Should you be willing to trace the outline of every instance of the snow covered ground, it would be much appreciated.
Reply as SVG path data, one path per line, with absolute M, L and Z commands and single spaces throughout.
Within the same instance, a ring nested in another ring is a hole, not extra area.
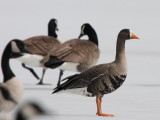
M 156 119 L 160 118 L 159 112 L 160 108 L 159 103 L 160 99 L 160 95 L 156 92 L 160 90 L 160 86 L 134 85 L 128 85 L 124 84 L 119 90 L 112 94 L 108 95 L 106 95 L 103 99 L 103 111 L 106 113 L 111 113 L 115 115 L 113 118 L 99 117 L 95 115 L 96 111 L 95 98 L 88 98 L 80 96 L 63 94 L 51 95 L 52 87 L 45 86 L 41 87 L 36 87 L 32 85 L 28 85 L 26 86 L 27 90 L 26 91 L 25 98 L 32 97 L 36 99 L 40 99 L 43 105 L 44 103 L 46 108 L 50 108 L 53 112 L 50 113 L 54 115 L 50 115 L 43 117 L 47 120 L 52 120 L 50 119 L 54 118 L 57 120 L 76 120 L 74 119 L 81 120 L 95 120 L 99 119 L 128 120 L 145 120 Z M 42 120 L 44 119 L 39 119 Z
M 113 118 L 99 117 L 95 115 L 96 109 L 95 98 L 89 98 L 81 96 L 68 94 L 51 94 L 53 89 L 56 85 L 59 70 L 48 70 L 44 81 L 47 83 L 51 83 L 52 85 L 39 86 L 35 85 L 38 81 L 26 70 L 22 69 L 20 62 L 15 60 L 11 60 L 11 66 L 16 75 L 22 80 L 25 86 L 25 93 L 22 101 L 33 99 L 39 101 L 47 109 L 49 109 L 49 115 L 35 119 L 38 120 L 76 120 L 95 120 L 99 119 L 120 120 L 142 120 L 159 119 L 160 117 L 159 110 L 160 112 L 160 79 L 159 75 L 160 59 L 160 38 L 159 33 L 160 19 L 159 8 L 160 1 L 156 0 L 149 1 L 143 0 L 117 0 L 113 1 L 105 0 L 98 1 L 98 0 L 49 0 L 45 1 L 39 0 L 29 0 L 25 1 L 19 0 L 0 0 L 0 56 L 5 46 L 13 38 L 25 39 L 32 36 L 41 35 L 47 35 L 47 27 L 48 21 L 52 18 L 56 18 L 59 22 L 59 30 L 58 35 L 61 40 L 65 41 L 69 39 L 78 37 L 81 25 L 86 22 L 90 23 L 95 29 L 98 35 L 99 41 L 99 46 L 101 50 L 101 56 L 98 63 L 110 62 L 114 60 L 116 38 L 119 31 L 124 28 L 130 28 L 135 34 L 141 38 L 140 40 L 132 40 L 126 42 L 126 51 L 128 63 L 128 75 L 124 84 L 114 93 L 104 96 L 103 101 L 103 111 L 106 113 L 110 113 L 116 115 Z M 64 77 L 75 73 L 73 72 L 65 72 Z M 35 68 L 39 75 L 41 75 L 41 68 Z M 0 70 L 1 81 L 2 81 L 2 74 Z

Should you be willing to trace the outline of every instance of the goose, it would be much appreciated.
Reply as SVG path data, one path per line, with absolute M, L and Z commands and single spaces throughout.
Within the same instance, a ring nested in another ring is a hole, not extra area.
M 3 81 L 4 82 L 0 83 L 0 112 L 4 111 L 7 112 L 11 111 L 17 104 L 20 100 L 22 98 L 24 87 L 23 89 L 23 85 L 21 81 L 21 80 L 18 79 L 12 71 L 10 67 L 10 66 L 9 62 L 10 58 L 17 58 L 21 56 L 25 55 L 25 53 L 30 53 L 26 48 L 23 42 L 19 40 L 15 39 L 11 41 L 6 45 L 6 46 L 2 55 L 1 65 L 2 69 L 3 77 Z
M 105 95 L 103 94 L 108 94 L 114 91 L 120 87 L 122 85 L 126 78 L 127 74 L 127 62 L 125 52 L 125 41 L 131 39 L 139 39 L 136 35 L 131 32 L 130 29 L 124 29 L 119 32 L 117 40 L 116 55 L 115 59 L 113 62 L 105 64 L 100 64 L 90 68 L 82 73 L 67 77 L 63 79 L 63 81 L 65 80 L 66 81 L 59 86 L 54 89 L 53 93 L 58 93 L 62 92 L 69 93 L 77 94 L 85 96 L 92 97 L 96 96 L 97 112 L 96 114 L 99 116 L 114 116 L 111 114 L 107 114 L 103 113 L 101 108 L 102 98 Z
M 58 21 L 55 19 L 51 19 L 48 24 L 48 36 L 38 36 L 29 38 L 25 40 L 24 41 L 25 44 L 28 50 L 30 50 L 34 55 L 34 58 L 36 59 L 32 59 L 33 57 L 33 55 L 31 58 L 29 62 L 27 63 L 29 64 L 22 63 L 22 66 L 27 69 L 30 70 L 31 73 L 38 79 L 39 79 L 38 75 L 36 74 L 32 68 L 27 67 L 27 66 L 34 67 L 41 67 L 43 68 L 42 75 L 42 76 L 39 83 L 37 84 L 42 85 L 43 85 L 43 79 L 46 71 L 46 67 L 43 67 L 43 65 L 35 64 L 34 60 L 35 61 L 39 62 L 38 63 L 42 60 L 44 56 L 46 56 L 48 52 L 52 49 L 55 49 L 59 47 L 61 43 L 57 38 L 56 29 L 58 32 Z
M 0 120 L 28 120 L 32 118 L 40 115 L 44 115 L 46 114 L 46 110 L 41 106 L 35 102 L 31 101 L 31 102 L 24 103 L 22 106 L 21 105 L 17 111 L 16 110 L 15 116 L 16 117 L 14 117 L 8 113 L 6 112 L 4 112 L 0 113 Z
M 98 47 L 98 38 L 96 33 L 92 26 L 88 23 L 84 23 L 81 27 L 81 31 L 79 36 L 78 39 L 72 39 L 67 41 L 62 44 L 60 48 L 59 48 L 54 52 L 51 51 L 51 59 L 48 60 L 45 64 L 45 66 L 50 68 L 54 68 L 57 66 L 57 62 L 59 65 L 60 72 L 57 86 L 61 85 L 60 84 L 60 81 L 63 74 L 63 71 L 67 70 L 70 71 L 82 72 L 86 70 L 96 64 L 98 60 L 100 55 L 100 51 Z M 79 39 L 86 34 L 89 38 L 88 40 L 83 39 Z

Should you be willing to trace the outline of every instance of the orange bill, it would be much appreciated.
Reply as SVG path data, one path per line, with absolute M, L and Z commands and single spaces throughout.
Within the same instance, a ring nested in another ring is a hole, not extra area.
M 140 38 L 131 32 L 130 38 L 133 39 L 138 39 Z

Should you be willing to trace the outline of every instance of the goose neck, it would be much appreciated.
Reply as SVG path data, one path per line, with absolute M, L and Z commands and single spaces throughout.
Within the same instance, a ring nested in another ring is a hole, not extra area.
M 93 29 L 88 35 L 90 41 L 91 41 L 97 45 L 98 47 L 98 38 L 96 33 Z
M 119 39 L 118 37 L 116 48 L 116 56 L 115 61 L 122 63 L 120 62 L 126 62 L 125 49 L 125 41 L 127 40 Z
M 48 29 L 48 36 L 51 36 L 57 38 L 56 30 L 53 28 L 49 26 Z
M 11 48 L 11 44 L 8 44 L 4 51 L 2 55 L 2 58 L 1 62 L 2 72 L 4 77 L 3 81 L 5 82 L 9 80 L 13 77 L 15 76 L 10 67 L 9 61 L 10 59 Z

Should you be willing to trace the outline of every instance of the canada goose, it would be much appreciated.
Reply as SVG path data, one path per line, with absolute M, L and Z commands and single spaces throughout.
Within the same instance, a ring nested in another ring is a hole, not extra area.
M 17 58 L 24 55 L 25 53 L 29 53 L 29 52 L 26 48 L 23 42 L 19 40 L 16 39 L 9 42 L 4 50 L 2 57 L 1 64 L 3 76 L 3 83 L 0 83 L 0 112 L 5 111 L 10 111 L 14 108 L 21 98 L 23 94 L 23 85 L 21 81 L 21 80 L 18 79 L 12 71 L 10 67 L 9 62 L 10 58 Z
M 37 59 L 36 60 L 40 61 L 43 57 L 47 55 L 47 54 L 51 49 L 55 49 L 59 47 L 61 43 L 57 38 L 56 29 L 58 32 L 58 23 L 56 19 L 51 19 L 48 24 L 48 36 L 38 36 L 29 38 L 25 40 L 24 41 L 25 44 L 28 50 L 29 50 L 34 54 L 35 54 Z M 30 62 L 31 62 L 30 64 L 26 64 L 27 65 L 33 67 L 43 67 L 42 76 L 39 83 L 37 83 L 43 85 L 43 78 L 46 71 L 46 68 L 41 65 L 42 66 L 39 66 L 33 65 L 32 62 L 34 63 L 31 59 Z M 27 69 L 30 70 L 31 73 L 38 79 L 39 79 L 38 75 L 34 72 L 34 70 L 30 68 L 25 66 L 25 64 L 25 63 L 22 63 L 22 66 Z
M 45 115 L 46 111 L 45 109 L 44 111 L 44 108 L 35 102 L 28 102 L 26 103 L 19 107 L 20 108 L 16 111 L 15 116 L 16 117 L 14 117 L 9 114 L 5 112 L 0 113 L 0 120 L 28 120 L 39 115 Z
M 117 41 L 116 54 L 115 61 L 112 62 L 107 64 L 102 64 L 92 67 L 85 71 L 81 73 L 76 75 L 70 76 L 64 79 L 67 81 L 63 83 L 59 86 L 55 88 L 53 93 L 62 92 L 66 92 L 76 94 L 78 94 L 90 97 L 96 96 L 97 109 L 97 113 L 95 113 L 99 116 L 114 116 L 110 114 L 104 114 L 101 109 L 102 96 L 103 98 L 104 94 L 108 94 L 114 91 L 120 87 L 122 85 L 126 78 L 127 74 L 127 62 L 125 54 L 125 41 L 129 39 L 139 39 L 138 37 L 131 32 L 130 31 L 129 29 L 122 29 L 118 35 Z
M 60 71 L 59 79 L 57 85 L 58 87 L 60 84 L 61 76 L 63 75 L 63 71 L 66 70 L 71 71 L 82 72 L 86 70 L 96 64 L 99 58 L 100 52 L 100 51 L 98 47 L 98 39 L 97 35 L 95 31 L 90 24 L 86 23 L 81 26 L 81 31 L 80 35 L 78 39 L 75 39 L 69 40 L 63 43 L 60 48 L 54 52 L 50 54 L 55 57 L 55 60 L 51 59 L 47 62 L 45 64 L 46 67 L 55 68 L 55 66 L 57 66 L 58 61 L 65 62 L 59 67 Z M 86 35 L 90 38 L 87 40 L 81 40 L 80 37 L 84 36 L 82 35 Z

